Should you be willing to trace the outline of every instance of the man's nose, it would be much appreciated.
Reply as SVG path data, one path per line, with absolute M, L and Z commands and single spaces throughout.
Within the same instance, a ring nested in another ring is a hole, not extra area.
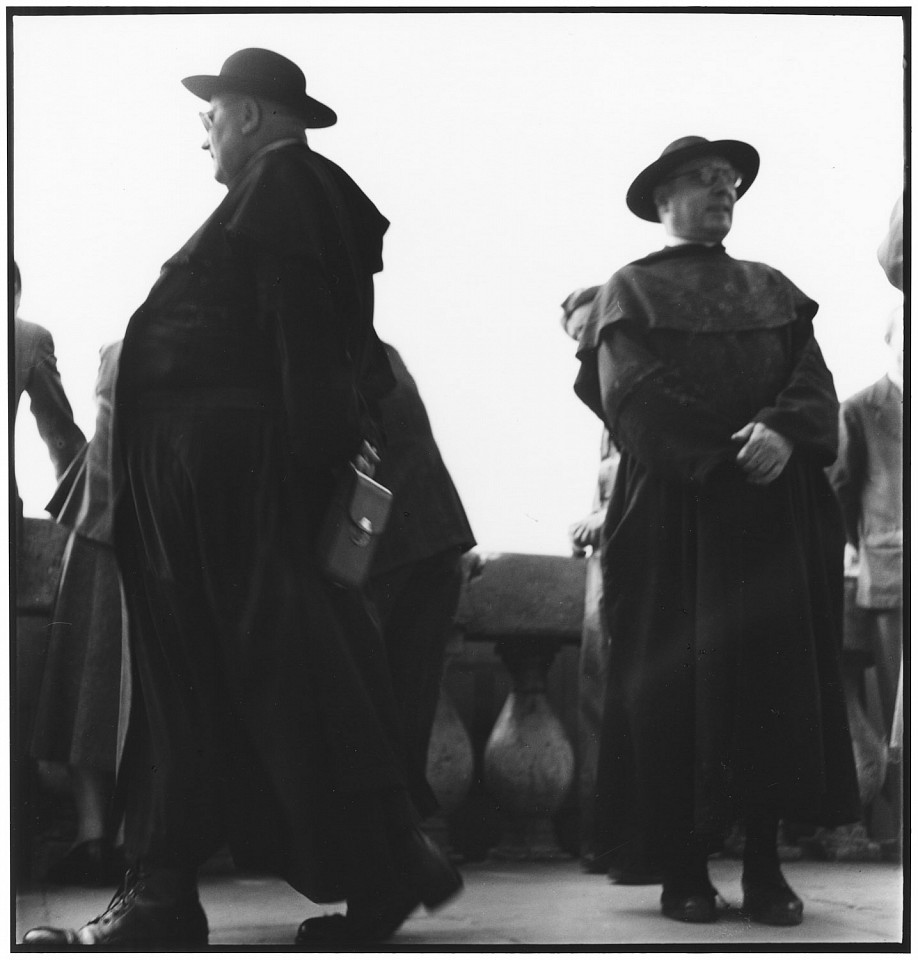
M 210 143 L 209 136 L 207 136 L 201 145 L 201 149 L 210 152 Z

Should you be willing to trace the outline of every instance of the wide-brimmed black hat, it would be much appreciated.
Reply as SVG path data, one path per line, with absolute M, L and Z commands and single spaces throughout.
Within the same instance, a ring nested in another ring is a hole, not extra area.
M 216 93 L 235 92 L 260 96 L 292 109 L 308 129 L 332 126 L 337 120 L 336 112 L 306 93 L 306 79 L 302 70 L 289 59 L 268 49 L 246 48 L 233 54 L 224 62 L 219 75 L 197 75 L 184 78 L 182 84 L 198 97 L 209 101 Z
M 728 160 L 741 175 L 741 181 L 737 189 L 737 199 L 747 191 L 757 175 L 760 161 L 759 154 L 750 144 L 735 140 L 721 140 L 711 141 L 699 136 L 685 136 L 674 141 L 665 148 L 658 159 L 645 168 L 632 183 L 626 195 L 627 206 L 637 216 L 648 221 L 659 222 L 659 217 L 653 197 L 654 190 L 678 167 L 690 160 L 701 157 L 714 155 Z

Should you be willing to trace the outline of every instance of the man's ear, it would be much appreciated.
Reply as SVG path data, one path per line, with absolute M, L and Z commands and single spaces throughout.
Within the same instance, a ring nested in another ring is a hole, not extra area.
M 245 97 L 240 105 L 241 109 L 241 120 L 240 131 L 244 134 L 248 134 L 256 131 L 260 127 L 262 116 L 262 106 L 256 98 L 250 97 Z
M 653 195 L 653 200 L 657 208 L 658 214 L 662 214 L 663 212 L 668 210 L 670 203 L 670 195 L 664 184 L 654 188 Z

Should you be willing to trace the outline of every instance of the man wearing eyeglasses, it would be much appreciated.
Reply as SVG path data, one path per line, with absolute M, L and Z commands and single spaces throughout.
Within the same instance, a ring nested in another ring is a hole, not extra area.
M 421 831 L 409 795 L 383 638 L 362 594 L 324 579 L 316 559 L 317 532 L 348 462 L 369 463 L 373 404 L 395 381 L 373 324 L 373 275 L 381 270 L 386 219 L 342 168 L 309 149 L 304 130 L 334 125 L 336 113 L 306 93 L 305 76 L 295 63 L 271 51 L 251 48 L 229 56 L 219 74 L 186 77 L 185 87 L 211 104 L 203 118 L 216 179 L 229 189 L 217 209 L 169 261 L 125 332 L 116 391 L 117 436 L 126 483 L 115 519 L 115 544 L 127 596 L 132 662 L 131 712 L 119 774 L 125 809 L 125 853 L 131 868 L 107 910 L 78 930 L 40 928 L 25 934 L 28 945 L 94 945 L 146 950 L 197 948 L 208 942 L 208 924 L 197 893 L 197 869 L 226 842 L 238 866 L 277 874 L 315 902 L 347 901 L 347 913 L 309 918 L 297 941 L 328 945 L 384 941 L 419 904 L 435 907 L 460 890 L 459 874 Z
M 823 471 L 836 458 L 838 401 L 812 328 L 817 305 L 779 271 L 762 263 L 734 260 L 723 247 L 737 203 L 758 175 L 759 155 L 749 143 L 689 136 L 671 143 L 632 183 L 625 201 L 636 216 L 664 227 L 665 247 L 618 270 L 600 291 L 580 342 L 576 393 L 605 423 L 622 455 L 603 531 L 602 550 L 611 650 L 601 757 L 613 793 L 606 819 L 619 834 L 611 840 L 616 851 L 641 843 L 663 872 L 662 913 L 684 922 L 711 922 L 717 919 L 717 893 L 708 876 L 707 861 L 735 820 L 744 822 L 746 839 L 742 875 L 743 912 L 754 922 L 789 926 L 801 923 L 804 905 L 783 876 L 776 847 L 779 820 L 834 825 L 858 819 L 858 792 L 837 660 L 841 625 L 843 536 L 838 507 Z

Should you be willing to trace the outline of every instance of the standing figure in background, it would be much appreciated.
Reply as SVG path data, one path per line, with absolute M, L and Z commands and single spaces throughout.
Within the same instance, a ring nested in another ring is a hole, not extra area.
M 67 854 L 49 869 L 46 879 L 53 883 L 94 885 L 116 883 L 123 871 L 111 841 L 117 832 L 112 809 L 122 669 L 122 617 L 120 584 L 113 544 L 114 493 L 111 433 L 113 393 L 121 347 L 120 341 L 103 348 L 96 386 L 97 414 L 95 434 L 67 470 L 46 510 L 71 531 L 64 553 L 61 576 L 37 710 L 32 750 L 35 759 L 66 764 L 77 816 L 76 838 Z
M 74 421 L 71 407 L 64 392 L 54 353 L 54 345 L 51 333 L 42 326 L 20 318 L 19 311 L 22 288 L 21 273 L 14 261 L 13 270 L 15 305 L 14 335 L 15 357 L 15 396 L 13 414 L 15 418 L 23 391 L 29 395 L 31 412 L 35 418 L 41 438 L 45 442 L 58 480 L 86 442 L 85 436 Z M 17 524 L 22 518 L 22 502 L 17 490 Z
M 891 284 L 901 291 L 904 290 L 903 264 L 904 258 L 904 228 L 903 224 L 904 212 L 904 195 L 900 195 L 895 203 L 891 214 L 887 233 L 880 245 L 877 252 L 879 262 Z M 903 730 L 903 672 L 900 670 L 890 743 L 890 759 L 897 763 L 901 762 Z
M 461 558 L 476 542 L 458 494 L 435 441 L 427 413 L 414 380 L 395 347 L 384 344 L 397 384 L 379 403 L 386 446 L 375 478 L 393 492 L 393 507 L 375 555 L 367 590 L 379 614 L 405 739 L 410 790 L 423 818 L 435 811 L 436 805 L 426 779 L 427 755 L 443 670 L 444 656 L 460 594 L 462 578 Z
M 886 744 L 891 740 L 902 661 L 903 621 L 903 450 L 903 310 L 898 306 L 890 317 L 884 337 L 891 353 L 888 371 L 880 380 L 845 400 L 841 407 L 839 455 L 829 474 L 842 508 L 848 544 L 857 574 L 856 605 L 862 613 L 855 622 L 862 625 L 866 636 L 852 640 L 862 640 L 870 663 L 875 666 L 879 694 L 883 737 Z M 898 836 L 901 799 L 895 784 L 891 792 L 895 818 L 894 833 Z M 897 768 L 889 767 L 888 781 L 898 781 Z
M 903 248 L 904 240 L 903 219 L 904 211 L 904 196 L 900 196 L 894 205 L 891 215 L 887 232 L 877 251 L 877 258 L 890 283 L 900 291 L 904 290 L 903 262 L 904 258 L 904 252 Z
M 587 556 L 585 580 L 584 615 L 580 647 L 578 681 L 578 795 L 580 814 L 580 847 L 582 864 L 588 873 L 606 873 L 613 865 L 612 853 L 596 840 L 597 793 L 597 768 L 603 711 L 606 699 L 609 646 L 609 636 L 605 624 L 601 563 L 600 536 L 620 457 L 605 428 L 601 438 L 599 474 L 592 512 L 571 527 L 569 533 L 574 556 Z M 561 323 L 568 335 L 578 343 L 599 288 L 595 286 L 574 291 L 563 301 Z
M 581 638 L 578 683 L 578 734 L 580 833 L 581 862 L 587 873 L 607 873 L 618 884 L 637 885 L 660 883 L 659 871 L 652 866 L 639 831 L 630 825 L 629 804 L 615 799 L 634 790 L 634 771 L 626 772 L 624 751 L 616 750 L 613 740 L 601 737 L 604 725 L 622 729 L 623 717 L 613 723 L 611 713 L 625 709 L 608 677 L 611 644 L 606 619 L 602 564 L 602 529 L 618 471 L 620 454 L 604 427 L 601 440 L 599 473 L 593 511 L 569 530 L 575 556 L 591 549 L 586 566 L 583 628 Z M 599 286 L 574 291 L 563 303 L 562 325 L 571 338 L 579 341 L 595 302 Z
M 24 936 L 30 946 L 76 944 L 155 949 L 199 948 L 208 942 L 208 923 L 198 895 L 197 869 L 227 842 L 237 867 L 277 874 L 314 902 L 347 902 L 347 913 L 299 929 L 297 943 L 334 945 L 385 941 L 419 905 L 438 906 L 462 888 L 457 872 L 423 832 L 408 792 L 396 709 L 382 637 L 365 597 L 324 577 L 318 558 L 318 532 L 348 464 L 368 466 L 376 429 L 368 408 L 393 385 L 392 373 L 373 324 L 373 291 L 388 221 L 343 169 L 310 149 L 304 130 L 334 125 L 336 113 L 307 93 L 305 75 L 294 62 L 269 50 L 248 47 L 227 57 L 219 74 L 185 77 L 184 86 L 210 105 L 201 115 L 215 178 L 228 189 L 215 211 L 168 262 L 125 330 L 116 389 L 114 430 L 126 479 L 115 511 L 115 546 L 126 595 L 132 668 L 130 716 L 119 768 L 128 874 L 105 912 L 78 929 L 36 928 Z
M 638 217 L 665 226 L 666 247 L 617 271 L 601 290 L 580 342 L 577 394 L 604 421 L 622 455 L 602 537 L 605 608 L 610 636 L 609 699 L 602 748 L 620 762 L 619 782 L 632 784 L 620 824 L 626 835 L 635 826 L 663 876 L 662 913 L 688 923 L 717 919 L 716 893 L 708 877 L 707 860 L 738 816 L 746 820 L 742 911 L 756 922 L 778 925 L 800 924 L 804 906 L 781 872 L 777 847 L 778 820 L 789 817 L 827 825 L 852 822 L 859 816 L 858 791 L 837 657 L 841 639 L 843 532 L 837 503 L 823 471 L 837 453 L 838 405 L 832 380 L 812 331 L 817 305 L 778 271 L 762 263 L 733 260 L 721 244 L 732 226 L 733 206 L 757 176 L 760 155 L 747 143 L 690 136 L 671 143 L 631 184 L 626 203 Z

